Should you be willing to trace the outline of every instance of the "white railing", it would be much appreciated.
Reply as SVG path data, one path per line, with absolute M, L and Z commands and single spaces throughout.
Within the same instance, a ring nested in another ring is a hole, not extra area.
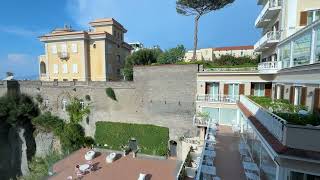
M 240 97 L 240 101 L 256 118 L 270 133 L 282 143 L 284 142 L 284 134 L 285 134 L 284 130 L 285 126 L 287 123 L 287 121 L 276 115 L 263 108 L 259 105 L 254 102 L 247 97 L 242 95 Z
M 210 95 L 207 94 L 203 95 L 197 95 L 197 99 L 196 100 L 201 102 L 205 102 L 222 103 L 236 103 L 239 99 L 239 95 L 220 95 L 222 94 L 218 95 Z
M 204 69 L 203 72 L 224 72 L 228 71 L 226 72 L 233 71 L 256 71 L 257 69 L 257 67 L 240 67 L 238 68 L 212 68 Z
M 214 139 L 212 142 L 212 136 L 214 136 L 216 129 L 216 124 L 211 120 L 209 120 L 207 127 L 207 131 L 205 136 L 205 140 L 204 147 L 203 149 L 200 157 L 201 157 L 199 165 L 197 169 L 197 173 L 195 179 L 196 180 L 201 180 L 201 178 L 202 168 L 205 156 L 206 147 L 207 147 L 210 143 L 212 147 L 215 144 Z
M 281 32 L 279 31 L 271 31 L 267 33 L 254 45 L 254 49 L 256 50 L 260 48 L 270 41 L 276 42 L 280 40 L 281 34 Z
M 270 62 L 264 62 L 260 63 L 259 62 L 258 69 L 260 72 L 271 73 L 275 73 L 282 68 L 282 62 L 280 61 L 268 61 Z
M 257 18 L 255 22 L 256 27 L 257 26 L 259 22 L 263 19 L 265 15 L 270 9 L 271 8 L 278 7 L 282 5 L 282 0 L 269 0 L 264 7 Z

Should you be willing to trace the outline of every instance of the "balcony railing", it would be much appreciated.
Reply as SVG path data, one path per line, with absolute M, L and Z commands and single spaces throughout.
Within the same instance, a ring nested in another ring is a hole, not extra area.
M 205 94 L 207 95 L 197 95 L 197 99 L 195 100 L 202 102 L 220 103 L 236 103 L 239 99 L 239 95 L 211 95 Z
M 69 58 L 69 53 L 67 52 L 59 52 L 58 54 L 59 58 L 65 60 Z
M 212 121 L 211 118 L 206 118 L 200 117 L 196 115 L 193 117 L 193 125 L 196 126 L 206 126 L 204 127 L 208 126 L 209 121 Z
M 224 72 L 239 71 L 257 71 L 257 67 L 241 67 L 237 68 L 212 68 L 204 69 L 203 72 Z
M 265 62 L 259 63 L 258 68 L 259 72 L 262 73 L 271 73 L 269 74 L 278 73 L 276 72 L 282 68 L 282 64 L 281 61 L 272 61 L 268 62 Z
M 248 97 L 241 95 L 240 97 L 240 101 L 258 120 L 271 134 L 281 142 L 283 142 L 284 138 L 284 124 L 288 123 L 285 120 L 278 116 L 266 110 L 248 98 Z
M 281 32 L 279 31 L 271 31 L 267 33 L 254 45 L 255 52 L 256 51 L 260 51 L 267 45 L 268 45 L 279 42 L 281 36 Z
M 258 27 L 262 26 L 261 25 L 261 22 L 263 22 L 267 20 L 272 19 L 275 15 L 277 13 L 273 11 L 280 10 L 282 5 L 282 0 L 269 0 L 264 7 L 257 18 L 255 22 L 255 26 Z
M 314 139 L 320 139 L 320 126 L 304 125 L 305 126 L 299 125 L 294 125 L 289 123 L 284 119 L 278 116 L 257 104 L 245 96 L 241 95 L 240 98 L 240 103 L 244 105 L 261 124 L 283 145 L 288 147 L 297 149 L 315 151 L 320 151 L 320 144 L 318 141 L 314 141 Z

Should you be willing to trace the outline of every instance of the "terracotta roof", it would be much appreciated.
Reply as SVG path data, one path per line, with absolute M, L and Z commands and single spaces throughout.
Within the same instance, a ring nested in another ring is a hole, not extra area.
M 254 49 L 254 46 L 229 46 L 227 47 L 221 47 L 211 48 L 215 51 L 220 51 L 235 50 L 247 50 Z
M 246 117 L 247 117 L 259 132 L 273 149 L 273 150 L 279 154 L 287 156 L 291 156 L 308 159 L 320 161 L 320 152 L 313 151 L 300 149 L 291 148 L 284 145 L 275 138 L 259 121 L 243 104 L 239 102 L 238 106 Z

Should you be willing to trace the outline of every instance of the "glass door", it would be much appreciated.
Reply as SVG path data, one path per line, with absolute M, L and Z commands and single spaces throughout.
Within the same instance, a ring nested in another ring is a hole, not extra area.
M 239 84 L 229 84 L 228 93 L 230 100 L 235 102 L 237 98 L 239 95 Z

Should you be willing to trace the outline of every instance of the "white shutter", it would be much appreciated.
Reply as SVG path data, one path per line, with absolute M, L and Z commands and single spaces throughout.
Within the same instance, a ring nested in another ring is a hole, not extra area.
M 63 73 L 66 73 L 64 74 L 68 73 L 68 68 L 67 64 L 63 64 Z
M 72 69 L 73 74 L 74 73 L 78 73 L 78 68 L 77 64 L 73 64 Z
M 51 47 L 51 50 L 53 54 L 57 54 L 57 47 L 54 43 Z
M 67 52 L 67 44 L 63 43 L 65 44 L 61 44 L 61 52 Z
M 58 65 L 56 64 L 54 64 L 53 67 L 54 74 L 58 74 Z
M 78 44 L 74 43 L 72 45 L 72 51 L 73 53 L 77 53 L 77 45 Z

